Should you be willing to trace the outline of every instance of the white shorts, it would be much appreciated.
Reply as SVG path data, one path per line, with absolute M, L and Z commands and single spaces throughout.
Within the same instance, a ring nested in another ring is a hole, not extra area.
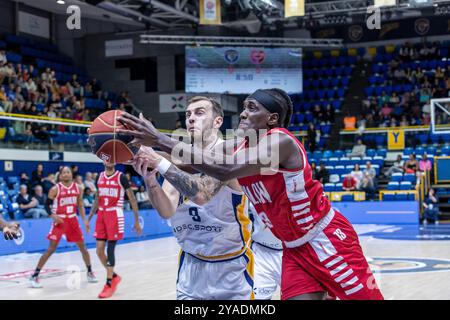
M 255 300 L 270 300 L 277 289 L 277 286 L 280 286 L 281 282 L 281 273 L 282 257 L 283 251 L 269 248 L 254 242 L 253 242 L 251 247 L 254 255 L 255 261 L 254 274 L 255 272 L 254 285 L 254 292 Z
M 253 269 L 254 261 L 252 252 L 249 248 L 245 254 L 231 260 L 216 262 L 210 262 L 199 259 L 183 251 L 180 252 L 177 285 L 177 300 L 253 300 Z

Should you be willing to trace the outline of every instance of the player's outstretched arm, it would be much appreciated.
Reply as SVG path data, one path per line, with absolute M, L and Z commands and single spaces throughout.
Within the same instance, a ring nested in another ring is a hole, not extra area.
M 141 148 L 135 159 L 136 161 L 136 165 L 142 169 L 140 170 L 146 172 L 148 168 L 156 168 L 171 185 L 177 189 L 180 194 L 188 198 L 195 203 L 201 206 L 211 200 L 228 182 L 224 182 L 204 174 L 196 175 L 185 172 L 173 164 L 149 147 L 141 147 Z
M 277 168 L 286 161 L 294 154 L 299 154 L 298 148 L 293 140 L 285 134 L 272 134 L 263 138 L 258 142 L 257 146 L 246 149 L 231 156 L 221 153 L 216 149 L 214 153 L 204 152 L 204 150 L 188 144 L 172 139 L 158 131 L 153 125 L 140 114 L 139 118 L 125 112 L 117 119 L 130 129 L 117 129 L 118 133 L 134 135 L 134 143 L 146 146 L 157 147 L 163 151 L 173 155 L 172 151 L 176 150 L 176 155 L 181 154 L 181 158 L 185 164 L 187 160 L 192 167 L 204 173 L 221 181 L 225 181 L 237 178 L 259 174 L 264 170 L 271 168 Z
M 171 218 L 175 213 L 178 205 L 180 194 L 168 181 L 164 181 L 162 187 L 159 183 L 156 178 L 156 169 L 150 172 L 145 169 L 145 172 L 142 167 L 134 163 L 133 166 L 136 172 L 142 176 L 146 185 L 146 189 L 149 197 L 149 199 L 152 205 L 157 211 L 162 218 L 167 219 Z

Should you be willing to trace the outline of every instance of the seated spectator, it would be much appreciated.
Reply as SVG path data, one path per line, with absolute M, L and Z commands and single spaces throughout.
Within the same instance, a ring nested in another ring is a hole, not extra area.
M 387 170 L 385 174 L 387 177 L 391 177 L 393 173 L 403 173 L 404 171 L 404 162 L 402 159 L 402 155 L 399 154 L 396 160 L 391 167 Z
M 407 160 L 404 164 L 404 168 L 403 168 L 405 173 L 416 173 L 419 169 L 419 164 L 416 158 L 416 155 L 414 154 L 410 154 L 409 156 L 409 160 Z
M 131 189 L 135 192 L 136 190 L 137 192 L 138 188 L 136 184 L 136 182 L 135 184 L 132 180 L 132 177 L 130 173 L 128 172 L 127 171 L 126 176 L 130 184 Z
M 37 208 L 44 209 L 45 209 L 45 203 L 47 199 L 47 196 L 43 193 L 43 189 L 41 185 L 36 185 L 34 188 L 34 198 L 38 201 L 38 205 Z
M 351 176 L 355 179 L 357 184 L 356 185 L 357 189 L 360 189 L 361 183 L 364 176 L 363 172 L 360 169 L 360 165 L 358 164 L 356 164 L 353 171 L 351 171 Z
M 344 129 L 347 130 L 354 130 L 356 127 L 356 118 L 355 116 L 351 116 L 348 112 L 347 114 L 343 121 L 344 121 Z
M 426 197 L 423 204 L 424 210 L 424 219 L 423 224 L 427 224 L 428 220 L 432 221 L 436 224 L 438 224 L 439 209 L 438 206 L 439 200 L 433 188 L 430 188 Z
M 55 174 L 51 173 L 49 173 L 47 177 L 43 179 L 42 184 L 43 190 L 45 194 L 48 194 L 49 190 L 56 184 L 55 179 Z
M 142 185 L 136 194 L 136 199 L 138 204 L 138 208 L 141 209 L 148 209 L 152 208 L 149 198 L 148 194 L 146 191 L 144 186 Z
M 308 127 L 307 134 L 308 144 L 308 148 L 310 152 L 314 152 L 316 148 L 316 139 L 317 135 L 316 131 L 314 127 L 314 124 L 310 123 Z
M 82 175 L 78 174 L 76 175 L 74 180 L 77 186 L 82 190 L 84 190 L 85 186 L 84 187 L 83 179 Z
M 357 190 L 357 182 L 355 178 L 350 174 L 348 174 L 344 179 L 342 188 L 346 191 L 353 191 Z
M 375 188 L 372 178 L 371 180 L 368 176 L 364 176 L 364 177 L 361 183 L 361 187 L 360 190 L 365 192 L 368 200 L 373 200 L 375 196 Z
M 85 187 L 89 189 L 94 193 L 97 191 L 96 182 L 97 181 L 93 180 L 93 176 L 91 172 L 86 172 L 85 177 L 84 183 Z
M 27 188 L 30 188 L 31 186 L 31 182 L 28 176 L 25 172 L 22 172 L 20 175 L 20 184 L 23 185 L 27 186 Z
M 330 174 L 328 170 L 326 168 L 324 163 L 321 163 L 319 168 L 317 171 L 316 175 L 316 179 L 323 184 L 328 183 Z
M 39 163 L 36 168 L 37 169 L 32 172 L 32 177 L 31 182 L 33 187 L 39 184 L 42 184 L 44 177 L 43 164 Z
M 357 143 L 353 148 L 351 153 L 347 154 L 348 157 L 365 157 L 366 153 L 366 147 L 363 143 L 361 139 L 359 139 L 358 138 Z
M 431 161 L 428 158 L 426 152 L 422 157 L 422 158 L 419 163 L 419 170 L 422 172 L 431 171 L 432 167 Z
M 36 198 L 32 197 L 28 194 L 28 189 L 26 185 L 20 185 L 20 192 L 16 200 L 20 208 L 24 214 L 26 218 L 30 218 L 37 219 L 41 217 L 47 217 L 48 215 L 46 210 L 38 207 L 39 203 Z
M 91 208 L 94 202 L 94 193 L 90 188 L 86 187 L 84 190 L 83 199 L 83 203 L 86 208 Z
M 311 166 L 312 175 L 312 179 L 317 180 L 316 175 L 317 175 L 317 171 L 316 164 L 315 162 L 312 162 L 310 166 Z
M 366 168 L 363 173 L 364 175 L 365 176 L 369 178 L 375 182 L 376 174 L 376 171 L 372 166 L 370 161 L 367 161 L 366 164 Z M 375 185 L 377 183 L 374 183 L 374 184 Z

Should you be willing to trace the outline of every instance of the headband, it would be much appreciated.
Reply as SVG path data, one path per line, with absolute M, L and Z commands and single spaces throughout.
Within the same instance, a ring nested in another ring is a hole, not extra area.
M 260 90 L 257 90 L 246 99 L 253 99 L 259 102 L 266 109 L 271 113 L 279 113 L 280 117 L 283 111 L 282 107 L 277 103 L 273 96 L 272 96 L 264 91 Z

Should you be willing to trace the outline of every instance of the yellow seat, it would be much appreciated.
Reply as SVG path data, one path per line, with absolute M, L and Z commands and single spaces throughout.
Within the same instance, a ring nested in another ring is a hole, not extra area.
M 386 45 L 385 47 L 386 53 L 393 53 L 395 50 L 395 46 L 393 45 Z
M 348 55 L 351 56 L 356 56 L 357 54 L 357 52 L 356 48 L 348 48 Z
M 371 56 L 375 56 L 377 52 L 377 51 L 376 47 L 370 47 L 369 49 L 368 47 L 368 52 Z
M 334 57 L 339 57 L 340 55 L 340 51 L 338 50 L 331 50 L 331 56 Z
M 0 128 L 0 140 L 4 140 L 6 135 L 6 130 L 8 129 L 4 128 Z
M 313 54 L 316 59 L 318 59 L 322 58 L 322 52 L 320 51 L 314 51 L 314 52 Z

